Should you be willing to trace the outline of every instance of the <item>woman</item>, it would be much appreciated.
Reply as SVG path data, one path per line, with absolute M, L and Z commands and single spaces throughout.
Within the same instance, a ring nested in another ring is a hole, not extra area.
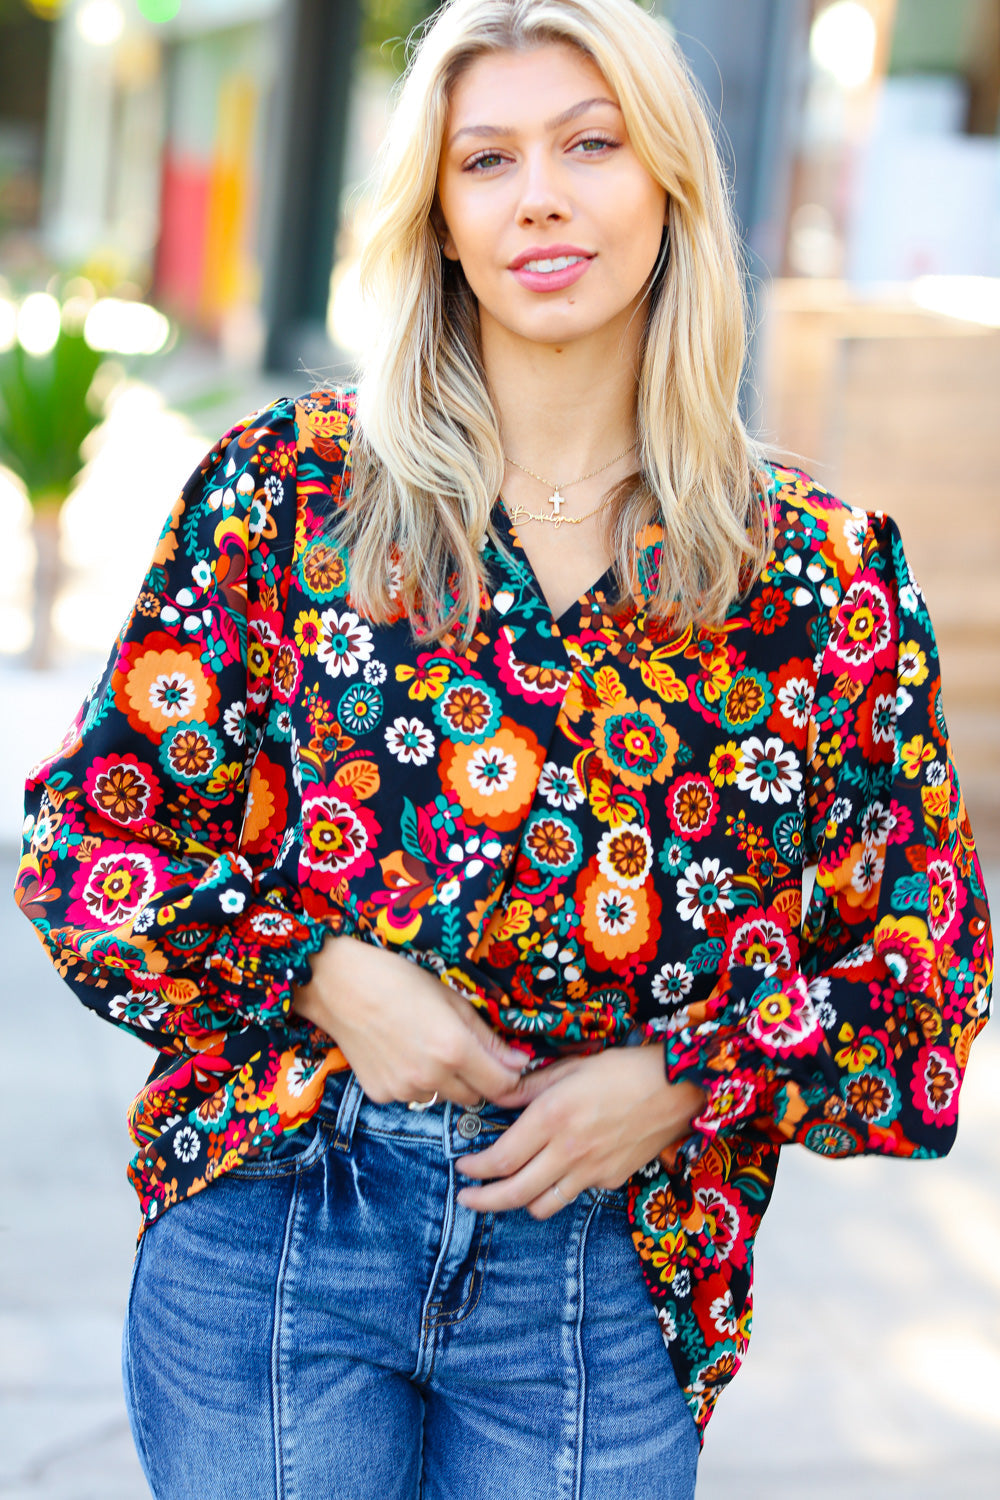
M 452 0 L 418 46 L 389 133 L 363 273 L 384 321 L 359 385 L 276 402 L 226 433 L 184 489 L 109 665 L 57 756 L 33 773 L 19 895 L 62 973 L 86 1003 L 159 1049 L 133 1111 L 133 1178 L 145 1211 L 125 1339 L 126 1382 L 136 1443 L 157 1497 L 571 1496 L 692 1496 L 700 1435 L 749 1338 L 752 1244 L 785 1142 L 828 1154 L 942 1155 L 953 1141 L 961 1069 L 987 1009 L 990 957 L 985 893 L 948 751 L 931 625 L 890 520 L 856 511 L 755 451 L 736 413 L 745 319 L 728 205 L 708 127 L 671 41 L 632 0 Z M 802 872 L 818 865 L 811 905 L 802 923 Z

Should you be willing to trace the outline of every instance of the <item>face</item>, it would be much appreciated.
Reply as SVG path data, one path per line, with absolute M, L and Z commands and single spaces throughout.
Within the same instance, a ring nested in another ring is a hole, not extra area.
M 645 319 L 633 317 L 659 253 L 668 197 L 636 156 L 613 92 L 594 63 L 569 45 L 553 44 L 525 52 L 493 53 L 478 58 L 460 77 L 452 94 L 439 170 L 436 218 L 445 256 L 460 263 L 479 304 L 484 339 L 499 334 L 537 344 L 558 345 L 631 328 L 637 343 Z

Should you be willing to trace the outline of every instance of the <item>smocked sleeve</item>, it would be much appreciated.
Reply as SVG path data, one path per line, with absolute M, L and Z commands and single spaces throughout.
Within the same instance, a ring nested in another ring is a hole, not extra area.
M 809 729 L 805 835 L 817 870 L 804 928 L 800 968 L 736 968 L 723 975 L 708 999 L 677 1012 L 664 1039 L 668 1079 L 700 1083 L 709 1096 L 684 1150 L 695 1158 L 718 1133 L 751 1126 L 780 1143 L 796 1141 L 821 1154 L 839 1156 L 868 1151 L 911 1156 L 943 1156 L 954 1141 L 961 1080 L 972 1040 L 988 1018 L 992 951 L 985 889 L 949 748 L 935 640 L 929 616 L 893 523 L 876 512 L 870 518 L 858 570 L 822 625 L 821 662 Z
M 297 518 L 295 403 L 281 400 L 230 429 L 188 480 L 163 532 L 140 594 L 104 669 L 56 753 L 32 771 L 27 785 L 25 834 L 15 894 L 58 970 L 87 1006 L 166 1052 L 201 1047 L 205 1036 L 244 1026 L 286 1024 L 293 985 L 309 977 L 308 955 L 319 949 L 329 928 L 304 912 L 296 884 L 280 874 L 285 849 L 254 855 L 254 758 L 272 703 L 272 677 L 280 636 Z

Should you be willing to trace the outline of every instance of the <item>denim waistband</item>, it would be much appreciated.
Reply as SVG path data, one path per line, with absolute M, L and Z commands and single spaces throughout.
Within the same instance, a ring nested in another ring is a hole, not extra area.
M 366 1096 L 352 1071 L 331 1074 L 326 1081 L 319 1117 L 333 1136 L 334 1149 L 349 1151 L 356 1129 L 368 1134 L 442 1145 L 444 1157 L 451 1159 L 483 1147 L 517 1119 L 521 1109 L 504 1109 L 484 1099 L 468 1107 L 443 1099 L 423 1110 L 411 1110 L 405 1102 L 373 1103 Z

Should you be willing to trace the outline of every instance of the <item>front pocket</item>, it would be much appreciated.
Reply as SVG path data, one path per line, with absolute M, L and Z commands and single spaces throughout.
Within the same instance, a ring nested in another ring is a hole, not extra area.
M 271 1148 L 229 1170 L 224 1176 L 231 1178 L 274 1178 L 287 1176 L 313 1166 L 324 1154 L 328 1144 L 328 1137 L 317 1119 L 311 1118 L 297 1129 L 284 1131 Z

